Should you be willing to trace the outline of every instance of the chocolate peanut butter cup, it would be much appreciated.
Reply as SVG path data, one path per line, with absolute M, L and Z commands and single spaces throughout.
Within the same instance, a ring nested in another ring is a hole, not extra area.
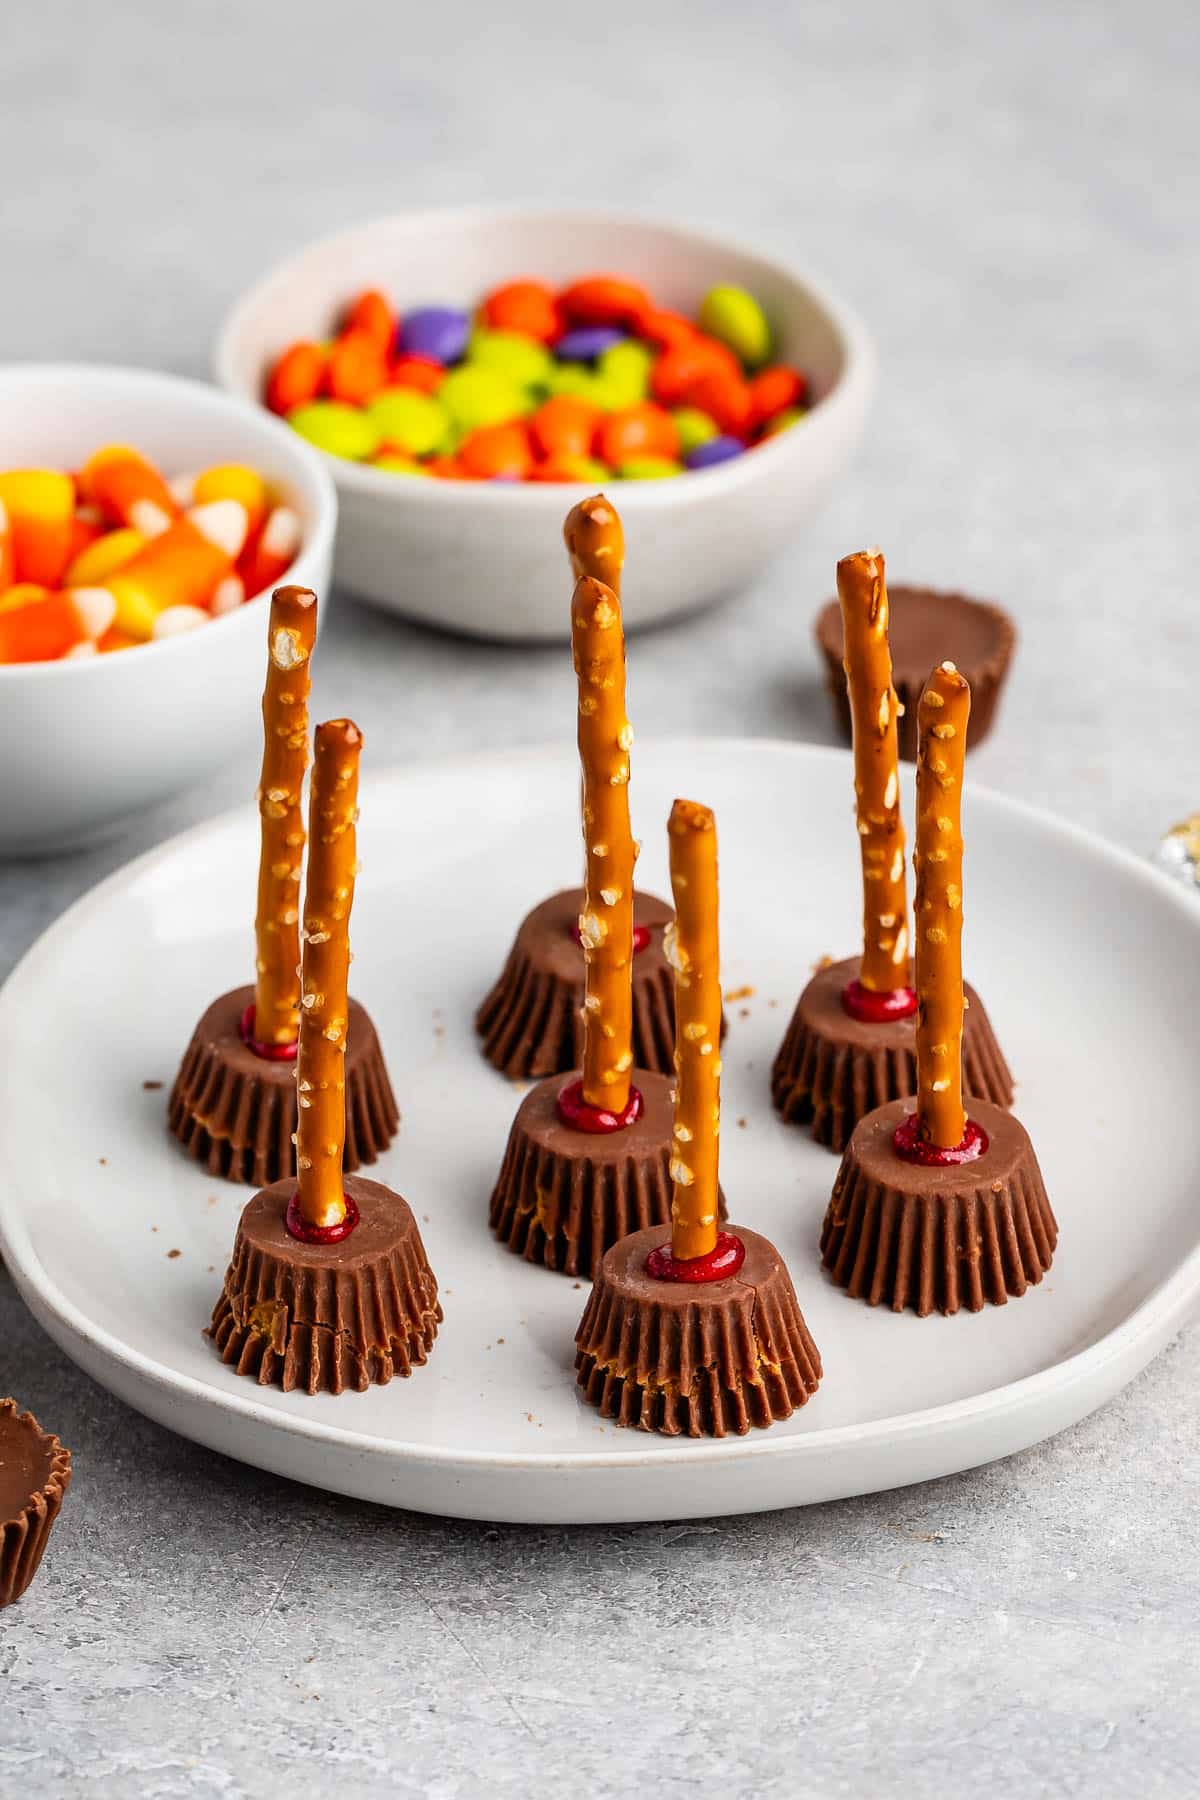
M 254 987 L 246 986 L 217 998 L 199 1021 L 176 1078 L 168 1106 L 168 1128 L 189 1155 L 215 1176 L 250 1185 L 266 1186 L 290 1174 L 295 1168 L 294 1138 L 298 1122 L 296 1061 L 267 1059 L 249 1046 L 242 1035 L 242 1022 L 254 1000 Z M 378 1159 L 395 1135 L 400 1119 L 379 1040 L 368 1014 L 358 1001 L 350 1000 L 345 1062 L 346 1145 L 344 1166 L 351 1172 Z
M 44 1432 L 30 1412 L 18 1412 L 15 1399 L 0 1399 L 0 1609 L 22 1598 L 38 1570 L 71 1477 L 71 1456 L 54 1435 Z
M 619 1425 L 674 1435 L 721 1437 L 784 1420 L 813 1396 L 822 1374 L 820 1358 L 800 1310 L 786 1266 L 775 1248 L 757 1233 L 739 1225 L 729 1229 L 745 1247 L 745 1258 L 735 1277 L 707 1282 L 663 1282 L 647 1272 L 647 1258 L 670 1237 L 661 1226 L 638 1231 L 607 1250 L 576 1334 L 576 1382 L 587 1400 Z
M 479 1008 L 475 1021 L 485 1058 L 511 1080 L 564 1073 L 578 1066 L 582 1058 L 585 955 L 579 936 L 579 921 L 586 902 L 583 888 L 560 891 L 538 905 L 523 920 L 496 985 Z M 635 892 L 633 903 L 635 948 L 631 966 L 633 1054 L 637 1067 L 665 1074 L 671 1073 L 674 1040 L 673 977 L 663 951 L 663 934 L 673 915 L 670 906 L 653 896 Z
M 263 1385 L 335 1394 L 408 1375 L 426 1361 L 443 1315 L 417 1223 L 409 1205 L 385 1185 L 359 1177 L 345 1177 L 344 1194 L 357 1210 L 356 1227 L 341 1243 L 307 1242 L 290 1234 L 286 1219 L 297 1188 L 293 1177 L 275 1183 L 256 1194 L 243 1211 L 229 1267 L 208 1331 L 224 1362 Z
M 905 761 L 915 761 L 917 752 L 917 706 L 928 675 L 938 662 L 952 660 L 970 682 L 973 695 L 967 748 L 975 748 L 991 730 L 1018 637 L 1011 616 L 997 605 L 954 592 L 900 585 L 890 587 L 890 634 L 893 682 L 903 713 L 899 721 L 899 754 Z M 852 737 L 851 709 L 844 668 L 844 632 L 840 601 L 832 598 L 819 612 L 813 629 L 826 666 L 828 688 L 841 734 L 848 743 Z
M 789 1123 L 810 1124 L 814 1139 L 840 1155 L 860 1118 L 890 1100 L 916 1095 L 915 1013 L 895 1019 L 874 1020 L 851 1016 L 842 1001 L 847 985 L 858 978 L 862 959 L 854 957 L 820 967 L 802 992 L 772 1069 L 772 1099 L 782 1118 Z M 1012 1078 L 983 1004 L 975 990 L 967 985 L 962 1050 L 965 1093 L 1007 1108 L 1013 1100 Z

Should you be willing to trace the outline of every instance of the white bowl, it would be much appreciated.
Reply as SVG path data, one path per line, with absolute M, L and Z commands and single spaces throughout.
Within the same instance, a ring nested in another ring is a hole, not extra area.
M 271 361 L 294 338 L 325 336 L 344 301 L 366 285 L 380 285 L 402 310 L 420 303 L 474 304 L 492 285 L 525 275 L 559 283 L 596 269 L 619 272 L 645 283 L 663 305 L 691 312 L 711 285 L 732 281 L 757 294 L 775 325 L 777 356 L 808 371 L 818 403 L 804 422 L 745 456 L 707 471 L 666 480 L 614 482 L 609 491 L 625 522 L 628 550 L 623 613 L 631 629 L 704 605 L 745 585 L 794 537 L 834 483 L 861 435 L 875 362 L 865 330 L 822 286 L 781 264 L 696 231 L 601 214 L 468 210 L 408 214 L 363 225 L 317 242 L 265 276 L 232 310 L 216 344 L 216 376 L 232 394 L 258 402 Z M 565 512 L 589 490 L 583 486 L 410 480 L 340 459 L 328 458 L 343 509 L 336 565 L 337 580 L 388 610 L 487 638 L 559 640 L 569 636 L 566 568 L 560 533 Z
M 266 596 L 192 633 L 92 659 L 0 666 L 0 857 L 43 853 L 83 843 L 227 762 L 256 731 L 265 668 Z M 105 442 L 131 442 L 170 475 L 229 460 L 253 465 L 278 487 L 303 520 L 303 544 L 287 578 L 327 595 L 338 501 L 321 459 L 294 433 L 260 409 L 248 407 L 201 383 L 144 371 L 66 364 L 0 368 L 0 468 L 45 465 L 73 469 Z

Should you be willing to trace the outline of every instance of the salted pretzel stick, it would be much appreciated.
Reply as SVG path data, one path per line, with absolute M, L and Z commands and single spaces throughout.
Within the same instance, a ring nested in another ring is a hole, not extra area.
M 316 629 L 316 596 L 310 589 L 284 585 L 272 594 L 268 632 L 268 668 L 262 703 L 264 746 L 258 797 L 261 842 L 256 915 L 256 981 L 253 1036 L 267 1045 L 295 1044 L 299 1025 L 299 880 L 305 837 L 301 798 L 308 757 L 308 698 L 310 686 L 310 660 Z
M 596 495 L 577 504 L 568 515 L 564 525 L 564 538 L 575 578 L 590 576 L 604 583 L 619 600 L 624 556 L 623 528 L 617 511 L 603 495 Z
M 908 936 L 903 826 L 899 806 L 898 703 L 892 680 L 884 558 L 877 549 L 846 557 L 837 564 L 837 581 L 844 628 L 844 660 L 853 725 L 856 800 L 863 883 L 863 952 L 859 979 L 864 989 L 887 993 L 907 984 Z
M 297 1162 L 300 1215 L 307 1225 L 325 1227 L 341 1223 L 347 1213 L 342 1184 L 345 1131 L 344 1070 L 348 1014 L 349 923 L 357 869 L 356 825 L 359 759 L 363 740 L 355 723 L 340 718 L 317 726 L 310 792 L 310 839 L 304 910 L 301 1018 L 297 1067 L 298 1102 Z
M 719 956 L 717 845 L 716 822 L 710 808 L 676 798 L 668 824 L 670 869 L 676 921 L 667 929 L 667 953 L 675 969 L 676 1046 L 676 1091 L 674 1137 L 670 1170 L 673 1180 L 671 1251 L 675 1259 L 686 1260 L 709 1254 L 717 1243 L 722 1001 Z
M 967 1124 L 962 1099 L 961 1043 L 964 1006 L 961 953 L 962 911 L 962 872 L 961 797 L 971 687 L 952 662 L 944 662 L 930 674 L 918 708 L 917 816 L 914 861 L 916 876 L 915 916 L 916 944 L 918 1114 L 923 1139 L 934 1145 L 952 1149 L 962 1142 Z
M 625 710 L 625 657 L 620 605 L 612 589 L 587 575 L 577 582 L 572 601 L 572 642 L 578 682 L 578 741 L 582 772 L 582 821 L 586 854 L 584 907 L 579 923 L 586 963 L 584 1014 L 583 1097 L 587 1103 L 620 1113 L 628 1103 L 632 1062 L 632 986 L 634 866 L 638 850 L 631 832 L 628 792 L 629 756 L 633 735 Z

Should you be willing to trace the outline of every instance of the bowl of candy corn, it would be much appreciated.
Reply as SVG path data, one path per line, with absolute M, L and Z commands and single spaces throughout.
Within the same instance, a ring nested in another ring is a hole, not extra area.
M 28 365 L 0 368 L 0 768 L 4 769 L 0 856 L 41 854 L 85 842 L 232 759 L 255 728 L 266 623 L 266 591 L 286 579 L 324 591 L 329 581 L 338 502 L 321 459 L 287 426 L 203 384 L 149 372 L 89 366 Z
M 311 245 L 267 275 L 234 306 L 218 341 L 215 369 L 226 390 L 277 414 L 324 458 L 340 492 L 337 578 L 381 607 L 459 631 L 501 639 L 565 639 L 570 628 L 555 525 L 585 492 L 612 491 L 619 504 L 638 580 L 623 597 L 626 624 L 633 629 L 708 604 L 747 585 L 799 532 L 836 481 L 862 433 L 873 377 L 873 352 L 862 325 L 811 276 L 698 231 L 599 214 L 477 210 L 406 215 L 354 228 Z

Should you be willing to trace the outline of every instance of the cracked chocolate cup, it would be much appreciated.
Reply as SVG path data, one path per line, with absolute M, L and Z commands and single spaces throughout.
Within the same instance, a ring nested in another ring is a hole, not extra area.
M 910 1101 L 896 1100 L 867 1115 L 856 1127 L 840 1167 L 821 1232 L 821 1260 L 836 1284 L 871 1305 L 887 1304 L 895 1313 L 910 1308 L 923 1318 L 936 1310 L 950 1316 L 963 1308 L 975 1312 L 1022 1295 L 1049 1270 L 1059 1234 L 1032 1143 L 1017 1118 L 996 1106 L 973 1097 L 967 1115 L 987 1133 L 988 1147 L 975 1161 L 949 1166 L 925 1166 L 901 1158 L 892 1146 L 896 1126 L 914 1110 Z
M 917 761 L 917 706 L 929 674 L 941 661 L 952 661 L 971 684 L 971 707 L 966 748 L 975 748 L 991 730 L 1016 644 L 1016 628 L 1011 616 L 998 606 L 957 593 L 889 583 L 889 637 L 893 669 L 893 684 L 904 711 L 898 721 L 899 754 L 905 761 Z M 833 598 L 818 613 L 813 629 L 826 667 L 827 682 L 841 736 L 852 743 L 852 722 L 843 661 L 843 626 L 839 601 Z
M 297 1128 L 296 1062 L 259 1057 L 242 1039 L 239 1022 L 256 995 L 252 985 L 219 996 L 200 1019 L 180 1066 L 168 1103 L 168 1128 L 191 1158 L 203 1164 L 211 1175 L 261 1188 L 290 1175 L 295 1169 L 294 1135 Z M 376 1031 L 364 1007 L 350 999 L 345 1062 L 346 1139 L 344 1167 L 351 1172 L 378 1159 L 398 1130 L 399 1114 Z
M 476 1026 L 486 1060 L 512 1080 L 566 1073 L 579 1065 L 583 1048 L 582 1007 L 585 989 L 585 955 L 574 933 L 584 903 L 582 888 L 557 892 L 532 910 L 522 922 L 499 979 L 477 1011 Z M 674 1066 L 674 975 L 663 951 L 663 930 L 673 917 L 673 908 L 656 897 L 638 892 L 634 899 L 634 924 L 649 929 L 649 942 L 632 960 L 633 1014 L 632 1050 L 635 1067 L 670 1075 Z
M 578 1070 L 545 1078 L 524 1097 L 515 1117 L 489 1209 L 490 1226 L 503 1244 L 526 1259 L 571 1276 L 594 1276 L 605 1251 L 632 1231 L 670 1221 L 673 1185 L 669 1170 L 674 1122 L 671 1077 L 636 1068 L 630 1078 L 642 1097 L 642 1113 L 634 1123 L 613 1133 L 590 1133 L 566 1125 L 558 1115 L 556 1100 L 564 1084 L 578 1077 Z
M 306 1243 L 289 1235 L 284 1220 L 296 1186 L 291 1177 L 268 1186 L 252 1198 L 243 1211 L 231 1259 L 208 1332 L 224 1362 L 262 1385 L 336 1394 L 408 1375 L 426 1360 L 443 1316 L 435 1281 L 411 1207 L 384 1184 L 347 1175 L 343 1189 L 359 1208 L 359 1222 L 351 1235 L 335 1245 Z
M 873 1022 L 853 1019 L 842 1006 L 841 995 L 848 982 L 858 976 L 861 958 L 856 957 L 819 967 L 801 994 L 771 1071 L 772 1102 L 786 1123 L 810 1124 L 816 1141 L 841 1154 L 859 1120 L 881 1104 L 917 1094 L 915 1014 L 900 1020 Z M 965 1093 L 1007 1108 L 1013 1103 L 1012 1077 L 978 993 L 968 985 L 964 989 L 967 1002 L 963 1028 L 963 1077 Z
M 43 1431 L 31 1413 L 18 1411 L 15 1399 L 0 1399 L 0 1609 L 20 1599 L 35 1577 L 71 1479 L 71 1456 L 55 1436 Z
M 669 1241 L 669 1233 L 659 1225 L 629 1235 L 605 1253 L 576 1335 L 576 1379 L 584 1398 L 619 1425 L 671 1435 L 724 1437 L 785 1419 L 814 1395 L 822 1374 L 820 1357 L 800 1310 L 786 1265 L 771 1242 L 742 1226 L 727 1226 L 745 1245 L 745 1261 L 736 1276 L 709 1283 L 673 1283 L 652 1278 L 645 1269 L 650 1251 Z

